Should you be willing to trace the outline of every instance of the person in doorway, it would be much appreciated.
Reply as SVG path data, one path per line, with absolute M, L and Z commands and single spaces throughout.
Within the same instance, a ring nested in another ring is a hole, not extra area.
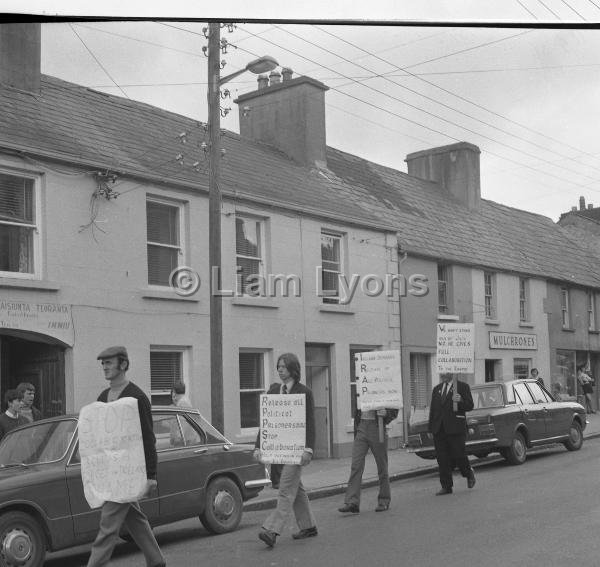
M 173 385 L 171 393 L 171 397 L 174 405 L 177 407 L 188 408 L 192 407 L 191 401 L 186 394 L 186 387 L 184 383 L 180 381 L 176 381 Z
M 530 377 L 531 379 L 535 379 L 540 386 L 545 389 L 545 384 L 541 376 L 539 376 L 539 372 L 537 368 L 532 368 L 530 372 Z
M 340 513 L 359 513 L 360 507 L 361 483 L 365 465 L 366 454 L 370 449 L 375 459 L 378 471 L 379 485 L 378 504 L 374 511 L 379 512 L 389 510 L 391 496 L 388 473 L 387 434 L 386 426 L 398 416 L 398 409 L 385 409 L 365 411 L 356 410 L 354 420 L 354 439 L 352 453 L 351 469 L 343 506 L 338 509 Z M 379 423 L 379 417 L 383 417 L 383 441 L 380 440 Z
M 441 488 L 436 494 L 440 495 L 451 494 L 453 490 L 453 483 L 452 472 L 455 464 L 458 467 L 463 477 L 467 478 L 467 488 L 473 488 L 476 481 L 474 472 L 469 463 L 465 448 L 467 430 L 465 413 L 473 409 L 474 405 L 469 385 L 458 380 L 455 392 L 453 386 L 452 373 L 441 374 L 442 382 L 433 389 L 430 406 L 429 421 L 429 432 L 433 434 L 434 445 L 439 469 Z M 457 405 L 456 413 L 454 409 L 454 401 Z
M 28 424 L 29 422 L 26 418 L 20 415 L 20 412 L 23 404 L 22 400 L 22 396 L 15 388 L 7 391 L 4 398 L 7 408 L 5 412 L 0 415 L 0 439 L 2 439 L 8 432 L 17 427 Z
M 32 383 L 22 382 L 17 387 L 17 391 L 22 395 L 23 403 L 20 413 L 24 417 L 30 422 L 36 421 L 42 419 L 42 415 L 40 410 L 33 406 L 33 404 L 35 397 L 35 388 Z
M 272 548 L 276 542 L 276 538 L 281 534 L 286 523 L 293 512 L 299 528 L 298 532 L 292 534 L 293 539 L 304 539 L 318 535 L 315 519 L 312 512 L 307 494 L 301 480 L 302 468 L 310 463 L 312 459 L 316 433 L 315 428 L 313 393 L 309 388 L 300 383 L 301 373 L 300 363 L 296 355 L 291 353 L 281 354 L 277 361 L 277 369 L 281 382 L 272 384 L 267 393 L 272 394 L 301 394 L 305 395 L 306 421 L 306 433 L 304 451 L 299 465 L 291 464 L 284 464 L 281 468 L 277 506 L 266 519 L 258 536 L 266 545 Z M 256 460 L 261 461 L 260 438 L 258 435 L 254 455 Z
M 87 567 L 97 567 L 107 565 L 118 540 L 121 527 L 125 526 L 129 533 L 144 555 L 148 567 L 165 567 L 166 563 L 147 519 L 138 502 L 119 503 L 107 501 L 102 506 L 99 531 L 93 544 Z M 97 358 L 101 363 L 105 379 L 109 381 L 109 388 L 102 391 L 98 398 L 100 402 L 111 402 L 124 397 L 132 397 L 137 399 L 142 434 L 147 476 L 146 495 L 154 493 L 157 487 L 156 475 L 157 469 L 156 440 L 154 435 L 150 401 L 144 392 L 126 377 L 130 364 L 126 348 L 121 346 L 113 346 L 102 351 Z
M 593 393 L 593 381 L 591 377 L 585 372 L 585 365 L 580 365 L 577 369 L 577 380 L 582 390 L 585 400 L 586 411 L 589 413 L 596 413 L 593 409 L 592 399 Z

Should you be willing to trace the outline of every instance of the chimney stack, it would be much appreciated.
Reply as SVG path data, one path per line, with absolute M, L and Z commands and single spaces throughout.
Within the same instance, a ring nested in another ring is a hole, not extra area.
M 585 200 L 584 196 L 580 196 L 579 201 L 579 209 L 581 210 L 585 210 Z
M 0 25 L 0 84 L 7 85 L 14 88 L 36 94 L 40 94 L 41 72 L 41 23 L 24 23 L 4 24 Z
M 463 204 L 470 209 L 476 209 L 479 205 L 481 197 L 480 184 L 480 148 L 464 141 L 454 144 L 408 154 L 406 159 L 409 175 L 438 183 Z
M 589 211 L 590 210 L 593 210 L 594 208 L 594 207 L 592 203 L 588 203 L 587 207 Z
M 326 139 L 324 94 L 329 88 L 317 80 L 303 76 L 292 79 L 292 69 L 283 68 L 283 82 L 279 73 L 270 72 L 270 84 L 266 87 L 264 75 L 258 78 L 258 90 L 240 96 L 235 101 L 239 106 L 240 136 L 274 146 L 300 165 L 312 167 L 326 167 Z

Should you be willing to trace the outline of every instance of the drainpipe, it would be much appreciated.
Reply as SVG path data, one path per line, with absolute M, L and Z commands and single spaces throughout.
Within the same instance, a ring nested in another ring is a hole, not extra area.
M 402 372 L 402 387 L 403 409 L 403 428 L 404 444 L 406 444 L 408 440 L 408 429 L 410 413 L 410 389 L 407 385 L 404 372 Z M 401 367 L 404 366 L 403 361 L 403 355 L 402 348 L 403 344 L 402 333 L 402 309 L 401 302 L 402 294 L 399 286 L 398 303 L 399 337 L 399 344 Z M 397 250 L 397 268 L 398 274 L 401 274 L 401 264 L 403 259 L 402 254 L 402 247 L 400 233 L 396 232 Z

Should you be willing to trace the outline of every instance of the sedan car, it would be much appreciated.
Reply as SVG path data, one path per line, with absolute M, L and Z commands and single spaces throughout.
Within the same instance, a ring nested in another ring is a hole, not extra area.
M 568 450 L 573 451 L 580 449 L 583 442 L 583 432 L 587 423 L 585 410 L 582 405 L 573 401 L 557 401 L 534 380 L 520 380 L 501 382 L 492 382 L 471 386 L 474 409 L 466 414 L 467 422 L 467 432 L 466 449 L 468 454 L 484 457 L 493 452 L 498 452 L 511 464 L 517 465 L 525 462 L 528 448 L 545 444 L 562 443 Z M 407 450 L 423 458 L 436 458 L 432 435 L 428 431 L 428 422 L 422 421 L 410 425 L 407 446 Z
M 58 417 L 36 422 L 12 431 L 0 442 L 0 565 L 34 567 L 42 566 L 46 551 L 54 551 L 92 541 L 99 528 L 100 508 L 91 509 L 84 496 L 77 436 L 78 419 L 76 415 Z M 253 446 L 232 444 L 206 421 L 195 409 L 154 406 L 152 410 L 158 459 L 158 491 L 156 495 L 141 501 L 141 506 L 153 527 L 196 516 L 211 533 L 222 533 L 234 530 L 241 520 L 243 501 L 253 498 L 270 482 L 265 467 L 252 459 Z

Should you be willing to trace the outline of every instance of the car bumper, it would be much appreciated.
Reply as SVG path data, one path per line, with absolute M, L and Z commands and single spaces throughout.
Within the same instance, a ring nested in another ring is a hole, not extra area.
M 465 443 L 466 451 L 471 454 L 477 452 L 487 450 L 497 450 L 497 445 L 500 439 L 493 437 L 495 438 L 490 438 L 475 440 L 470 440 Z M 406 448 L 407 452 L 416 454 L 419 456 L 426 458 L 430 458 L 435 457 L 435 450 L 433 446 L 428 446 L 418 447 L 410 446 Z
M 258 479 L 246 481 L 244 484 L 245 488 L 249 489 L 264 488 L 265 486 L 269 486 L 271 484 L 271 480 L 268 478 L 261 478 L 263 479 Z

